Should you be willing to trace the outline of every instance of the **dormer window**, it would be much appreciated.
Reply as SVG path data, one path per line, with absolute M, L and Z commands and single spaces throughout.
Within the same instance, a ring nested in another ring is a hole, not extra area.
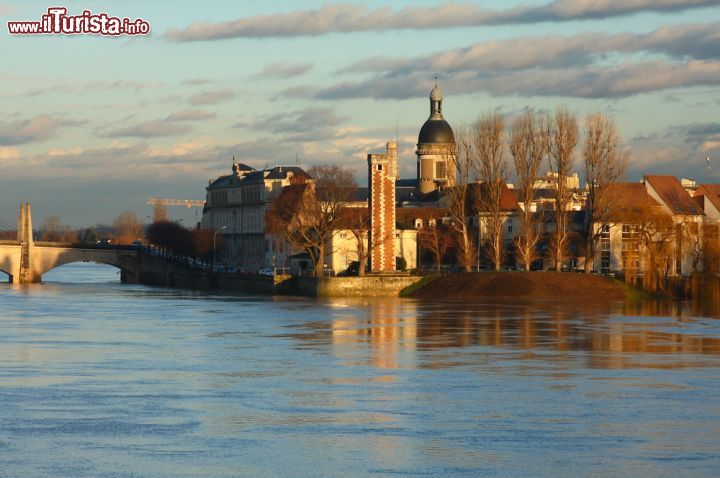
M 415 219 L 415 227 L 416 229 L 420 229 L 423 227 L 423 223 L 422 219 Z

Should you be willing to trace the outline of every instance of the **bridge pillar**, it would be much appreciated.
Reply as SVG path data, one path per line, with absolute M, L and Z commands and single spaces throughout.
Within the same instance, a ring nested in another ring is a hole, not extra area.
M 21 245 L 21 256 L 19 274 L 16 282 L 21 283 L 33 283 L 41 281 L 41 277 L 36 274 L 34 274 L 31 261 L 33 256 L 32 251 L 34 245 L 31 212 L 31 207 L 29 203 L 21 204 L 18 226 L 18 240 Z

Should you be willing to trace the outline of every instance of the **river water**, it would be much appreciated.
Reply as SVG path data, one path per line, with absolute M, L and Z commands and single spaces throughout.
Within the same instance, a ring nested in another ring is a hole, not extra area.
M 424 303 L 411 300 L 321 300 L 220 295 L 121 284 L 114 268 L 77 263 L 47 273 L 44 284 L 27 286 L 0 284 L 0 477 L 75 477 L 398 476 L 646 476 L 650 477 L 715 476 L 720 466 L 720 322 L 716 311 L 676 302 L 599 303 L 561 302 L 505 303 Z

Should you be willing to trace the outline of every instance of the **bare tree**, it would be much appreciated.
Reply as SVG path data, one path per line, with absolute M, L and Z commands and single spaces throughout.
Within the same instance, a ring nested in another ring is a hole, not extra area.
M 555 259 L 556 270 L 561 270 L 562 264 L 567 252 L 568 240 L 568 220 L 567 209 L 572 193 L 567 186 L 567 177 L 572 167 L 574 156 L 574 151 L 578 141 L 578 126 L 577 119 L 566 107 L 559 107 L 556 112 L 554 118 L 548 117 L 545 124 L 548 128 L 549 140 L 548 144 L 549 148 L 548 158 L 551 170 L 557 177 L 557 186 L 555 192 L 555 219 L 556 227 L 552 242 Z
M 620 139 L 614 121 L 600 112 L 587 116 L 585 123 L 585 134 L 583 148 L 583 159 L 588 191 L 588 197 L 586 205 L 585 229 L 587 244 L 587 255 L 585 263 L 586 274 L 590 272 L 596 249 L 601 233 L 602 225 L 612 213 L 613 203 L 611 196 L 608 192 L 608 187 L 622 176 L 626 161 L 624 154 L 620 150 Z
M 449 249 L 456 244 L 453 236 L 453 232 L 448 226 L 444 224 L 438 219 L 430 218 L 427 225 L 418 231 L 418 240 L 421 249 L 427 251 L 431 254 L 436 265 L 436 271 L 440 274 L 442 262 Z
M 648 291 L 653 292 L 660 290 L 664 287 L 664 280 L 670 271 L 668 266 L 672 259 L 675 230 L 674 222 L 671 216 L 664 211 L 661 206 L 647 197 L 637 199 L 629 204 L 620 200 L 622 206 L 616 206 L 612 212 L 612 222 L 622 228 L 622 264 L 625 280 L 634 285 L 638 282 L 638 272 L 643 271 L 642 282 L 643 288 Z M 618 199 L 615 186 L 608 189 L 608 195 Z
M 128 244 L 142 236 L 142 225 L 136 214 L 131 211 L 125 211 L 118 216 L 113 222 L 113 228 L 115 232 L 117 242 L 121 244 Z
M 40 236 L 42 241 L 49 241 L 54 242 L 61 241 L 64 233 L 64 226 L 61 224 L 59 216 L 54 215 L 52 216 L 48 216 L 42 223 L 40 227 Z
M 544 120 L 537 118 L 533 111 L 528 111 L 513 123 L 509 136 L 509 148 L 513 158 L 517 180 L 517 187 L 523 206 L 521 214 L 522 229 L 517 239 L 517 247 L 526 270 L 530 270 L 530 265 L 536 256 L 536 246 L 540 236 L 539 226 L 540 222 L 538 214 L 532 210 L 531 205 L 535 197 L 536 188 L 535 183 L 548 147 L 548 131 L 544 124 Z
M 485 243 L 496 270 L 501 268 L 503 253 L 503 224 L 502 197 L 504 184 L 507 178 L 507 169 L 504 154 L 504 120 L 502 115 L 496 111 L 482 116 L 474 123 L 472 133 L 473 147 L 478 160 L 474 163 L 478 169 L 477 176 L 482 185 L 481 192 L 475 196 L 476 208 L 481 218 L 481 223 L 478 227 L 483 227 L 487 232 Z
M 454 186 L 448 188 L 446 192 L 449 202 L 449 212 L 453 229 L 457 232 L 458 238 L 457 245 L 459 258 L 466 271 L 470 271 L 475 262 L 477 253 L 471 238 L 472 204 L 472 193 L 471 189 L 477 175 L 477 156 L 474 150 L 473 138 L 467 129 L 461 128 L 456 131 L 456 150 L 448 159 L 452 162 L 456 177 Z
M 316 166 L 309 169 L 308 174 L 315 180 L 308 183 L 286 187 L 273 204 L 272 210 L 268 217 L 268 232 L 282 234 L 292 248 L 305 251 L 311 259 L 315 277 L 322 277 L 326 247 L 342 225 L 343 210 L 352 197 L 356 188 L 353 171 L 335 166 Z

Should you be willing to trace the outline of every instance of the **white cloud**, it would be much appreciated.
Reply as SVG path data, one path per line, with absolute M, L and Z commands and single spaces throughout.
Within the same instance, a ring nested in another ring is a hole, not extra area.
M 262 71 L 258 76 L 272 78 L 289 78 L 302 76 L 313 68 L 313 63 L 273 63 L 264 67 Z
M 203 105 L 214 104 L 233 99 L 235 97 L 235 93 L 228 89 L 219 90 L 207 91 L 190 96 L 188 100 L 191 104 L 198 105 Z
M 345 3 L 326 5 L 316 10 L 298 10 L 280 14 L 261 15 L 216 23 L 199 22 L 182 29 L 170 29 L 163 36 L 176 41 L 200 41 L 239 38 L 313 36 L 336 32 L 346 32 L 449 28 L 473 26 L 549 22 L 616 17 L 641 12 L 671 12 L 718 4 L 717 0 L 557 0 L 538 6 L 525 5 L 503 10 L 488 10 L 472 4 L 451 2 L 432 7 L 418 7 L 408 6 L 398 9 L 383 7 L 372 9 L 362 6 Z
M 58 129 L 65 127 L 79 126 L 86 123 L 84 121 L 53 117 L 48 115 L 41 114 L 30 119 L 20 120 L 15 120 L 7 122 L 0 122 L 0 145 L 16 145 L 48 140 L 54 136 Z

